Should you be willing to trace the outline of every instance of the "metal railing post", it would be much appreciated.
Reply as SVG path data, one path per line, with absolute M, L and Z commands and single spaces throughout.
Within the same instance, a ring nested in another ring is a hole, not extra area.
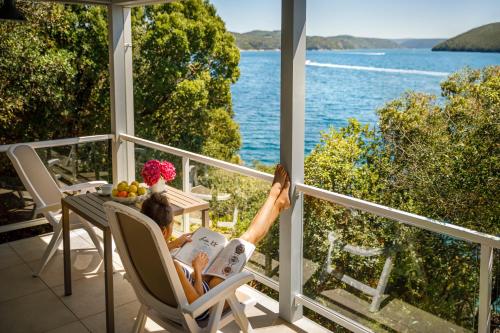
M 289 173 L 291 184 L 291 208 L 282 212 L 280 218 L 279 257 L 279 282 L 280 286 L 279 301 L 279 316 L 290 323 L 302 318 L 302 306 L 295 302 L 295 295 L 300 294 L 302 289 L 302 243 L 303 197 L 295 188 L 295 184 L 304 180 L 304 124 L 305 102 L 305 72 L 306 38 L 306 0 L 282 0 L 281 68 L 281 95 L 280 118 L 280 160 Z
M 189 193 L 191 189 L 190 188 L 190 159 L 186 157 L 182 157 L 182 187 L 184 192 Z M 190 215 L 188 214 L 183 214 L 183 232 L 186 233 L 190 232 Z
M 480 275 L 479 298 L 479 306 L 478 333 L 486 333 L 490 332 L 491 301 L 491 296 L 493 261 L 494 256 L 493 252 L 493 248 L 487 245 L 481 244 L 480 261 Z

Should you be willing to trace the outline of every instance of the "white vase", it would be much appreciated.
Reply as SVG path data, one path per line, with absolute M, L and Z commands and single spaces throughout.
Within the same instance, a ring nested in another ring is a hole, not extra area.
M 151 192 L 155 193 L 156 192 L 160 193 L 166 191 L 166 185 L 165 181 L 161 176 L 160 178 L 158 181 L 158 182 L 151 186 Z

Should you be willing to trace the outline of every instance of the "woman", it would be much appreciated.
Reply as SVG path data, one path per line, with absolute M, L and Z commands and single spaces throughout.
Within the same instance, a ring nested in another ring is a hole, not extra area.
M 290 183 L 288 175 L 284 168 L 279 163 L 275 171 L 273 183 L 267 198 L 265 202 L 253 219 L 248 229 L 240 238 L 255 245 L 266 236 L 270 228 L 282 210 L 286 209 L 290 206 L 289 195 L 289 189 Z M 221 283 L 224 280 L 218 277 L 204 276 L 202 272 L 208 264 L 208 257 L 206 253 L 201 252 L 196 255 L 192 262 L 194 273 L 190 273 L 181 265 L 174 260 L 176 270 L 189 303 L 193 302 L 212 288 Z M 173 217 L 171 208 L 165 195 L 156 193 L 143 202 L 141 211 L 156 222 L 162 229 L 169 251 L 181 247 L 187 242 L 191 242 L 191 234 L 185 234 L 174 240 L 169 242 L 173 231 Z M 205 320 L 208 316 L 208 311 L 199 317 L 196 320 Z

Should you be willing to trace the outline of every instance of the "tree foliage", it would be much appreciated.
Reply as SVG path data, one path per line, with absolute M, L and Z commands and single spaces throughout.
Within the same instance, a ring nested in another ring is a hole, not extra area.
M 174 3 L 133 9 L 134 83 L 136 134 L 146 138 L 224 159 L 230 159 L 240 147 L 239 128 L 233 119 L 230 86 L 239 78 L 239 53 L 232 36 L 226 30 L 223 22 L 217 15 L 213 6 L 203 0 L 190 0 Z M 0 143 L 10 143 L 107 133 L 110 132 L 109 63 L 106 8 L 99 6 L 82 6 L 20 2 L 19 6 L 27 16 L 27 22 L 22 24 L 7 22 L 0 23 Z
M 108 75 L 105 70 L 108 57 L 106 50 L 106 25 L 103 9 L 95 6 L 84 9 L 75 7 L 67 11 L 60 5 L 19 3 L 27 17 L 26 23 L 1 22 L 0 30 L 0 142 L 9 143 L 70 137 L 96 133 L 109 132 L 109 94 Z M 96 47 L 91 47 L 90 41 L 95 41 Z
M 199 152 L 227 160 L 231 158 L 240 147 L 239 128 L 233 120 L 230 87 L 239 77 L 239 53 L 231 34 L 226 31 L 224 23 L 216 14 L 214 7 L 204 0 L 177 2 L 138 10 L 134 13 L 135 73 L 135 105 L 138 122 L 137 131 L 142 136 L 195 152 Z
M 397 207 L 448 222 L 491 234 L 500 234 L 500 227 L 498 217 L 500 213 L 498 202 L 500 195 L 499 176 L 500 130 L 499 126 L 500 96 L 500 67 L 489 67 L 482 71 L 468 69 L 452 75 L 442 83 L 442 92 L 444 104 L 430 96 L 416 93 L 408 93 L 404 98 L 390 102 L 380 112 L 380 129 L 386 151 L 392 160 L 390 171 L 386 181 L 388 192 L 393 194 L 388 202 Z

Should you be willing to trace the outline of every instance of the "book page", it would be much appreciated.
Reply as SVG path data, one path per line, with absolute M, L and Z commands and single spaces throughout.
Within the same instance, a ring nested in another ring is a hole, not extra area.
M 237 273 L 241 272 L 247 262 L 255 249 L 255 245 L 242 239 L 232 239 L 219 254 L 209 267 L 206 269 L 205 274 L 219 277 L 225 279 Z
M 199 252 L 203 252 L 207 253 L 209 260 L 207 267 L 209 267 L 211 263 L 214 259 L 224 247 L 227 242 L 226 238 L 220 233 L 204 228 L 200 228 L 194 232 L 192 236 L 192 241 L 187 243 L 177 251 L 173 257 L 181 262 L 190 266 L 192 265 L 192 261 Z

